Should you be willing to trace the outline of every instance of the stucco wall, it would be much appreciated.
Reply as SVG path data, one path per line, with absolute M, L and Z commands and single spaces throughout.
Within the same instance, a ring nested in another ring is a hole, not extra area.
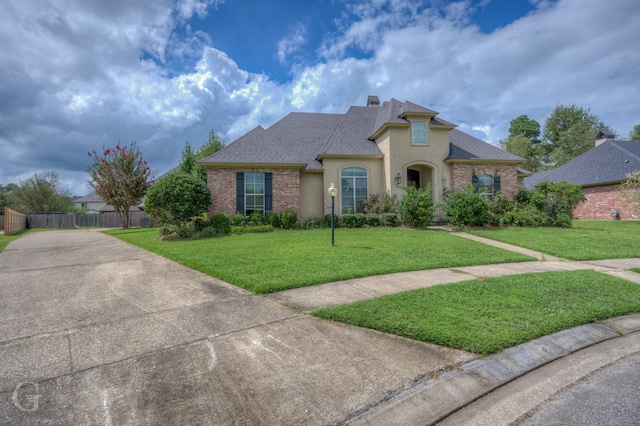
M 323 217 L 326 212 L 325 211 L 322 194 L 329 189 L 324 189 L 323 182 L 323 173 L 308 173 L 302 172 L 300 176 L 300 219 L 319 218 Z
M 574 219 L 605 219 L 612 220 L 611 211 L 614 209 L 618 210 L 621 219 L 640 219 L 640 215 L 633 204 L 625 201 L 621 198 L 618 189 L 618 184 L 610 185 L 590 187 L 583 188 L 583 193 L 586 197 L 586 201 L 579 204 L 574 210 Z
M 495 177 L 497 172 L 500 176 L 501 192 L 510 197 L 515 197 L 520 189 L 522 184 L 517 175 L 517 165 L 493 164 L 489 163 L 487 164 L 451 164 L 451 190 L 454 191 L 472 183 L 472 176 L 475 171 L 476 176 L 487 174 Z
M 371 158 L 355 159 L 357 158 L 325 158 L 323 161 L 324 172 L 322 193 L 317 196 L 323 200 L 323 206 L 331 206 L 331 200 L 328 194 L 328 189 L 332 182 L 338 189 L 338 195 L 335 201 L 335 208 L 338 215 L 341 211 L 340 188 L 340 173 L 343 168 L 352 166 L 365 168 L 368 172 L 369 184 L 368 193 L 373 194 L 386 193 L 388 189 L 384 186 L 385 176 L 383 166 L 383 159 Z
M 230 215 L 236 214 L 236 172 L 243 172 L 247 173 L 256 172 L 268 172 L 272 173 L 272 182 L 273 212 L 278 214 L 286 210 L 293 210 L 300 217 L 300 170 L 291 168 L 240 168 L 236 169 L 226 168 L 208 168 L 207 184 L 211 192 L 212 200 L 211 213 L 225 212 Z

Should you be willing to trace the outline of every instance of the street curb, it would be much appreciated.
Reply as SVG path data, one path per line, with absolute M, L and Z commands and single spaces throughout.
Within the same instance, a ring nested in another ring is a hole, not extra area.
M 486 358 L 472 361 L 462 366 L 460 370 L 448 372 L 435 379 L 428 380 L 372 408 L 366 412 L 344 422 L 351 425 L 410 424 L 434 424 L 501 386 L 529 372 L 553 361 L 590 346 L 635 331 L 640 331 L 640 314 L 606 320 L 600 323 L 589 324 L 558 332 L 508 349 Z

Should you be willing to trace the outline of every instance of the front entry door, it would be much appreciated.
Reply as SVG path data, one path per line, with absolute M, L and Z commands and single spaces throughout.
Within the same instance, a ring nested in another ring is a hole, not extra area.
M 420 172 L 416 170 L 411 169 L 407 169 L 407 185 L 413 187 L 417 189 L 420 189 Z

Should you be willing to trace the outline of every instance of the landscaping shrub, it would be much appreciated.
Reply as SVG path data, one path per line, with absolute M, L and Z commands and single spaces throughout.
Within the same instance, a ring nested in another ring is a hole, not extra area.
M 324 220 L 320 218 L 310 218 L 303 221 L 298 225 L 298 229 L 302 229 L 307 230 L 324 228 L 325 226 Z M 330 227 L 330 223 L 329 221 L 329 225 Z
M 382 220 L 380 214 L 371 213 L 366 215 L 366 224 L 369 226 L 375 227 L 383 225 L 382 224 Z
M 397 214 L 393 213 L 385 213 L 381 215 L 381 217 L 382 225 L 392 227 L 397 225 L 398 223 L 398 218 Z
M 517 205 L 515 209 L 510 212 L 505 213 L 502 219 L 504 226 L 513 225 L 523 227 L 537 227 L 546 226 L 547 222 L 546 215 L 532 204 Z
M 483 196 L 474 192 L 473 186 L 467 185 L 464 189 L 455 192 L 445 198 L 444 203 L 446 218 L 450 224 L 459 228 L 466 226 L 477 226 L 484 225 L 489 220 L 489 204 Z
M 507 214 L 513 212 L 516 203 L 510 198 L 506 196 L 501 192 L 497 192 L 492 199 L 489 200 L 489 216 L 488 218 L 489 224 L 496 226 L 508 226 L 512 224 L 511 217 L 512 216 Z
M 367 200 L 358 201 L 359 211 L 365 214 L 370 214 L 397 213 L 398 204 L 399 204 L 398 196 L 395 194 L 391 194 L 388 192 L 381 194 L 370 194 Z
M 226 213 L 217 213 L 212 215 L 209 219 L 209 227 L 222 234 L 226 234 L 230 233 L 231 229 L 231 222 L 229 218 Z
M 230 221 L 232 226 L 244 226 L 247 224 L 247 220 L 245 215 L 241 213 L 238 212 L 231 217 Z
M 199 218 L 194 219 L 192 223 L 195 232 L 199 232 L 203 230 L 204 228 L 208 226 L 208 222 L 202 217 L 197 217 Z
M 355 214 L 343 214 L 342 217 L 342 223 L 345 227 L 350 228 L 355 228 L 356 226 L 356 219 Z
M 263 212 L 253 212 L 249 217 L 249 224 L 252 225 L 263 225 L 264 223 L 264 217 L 262 213 Z
M 342 216 L 337 216 L 334 216 L 334 227 L 339 227 L 343 226 Z M 324 217 L 325 226 L 329 228 L 331 227 L 331 214 L 326 214 Z
M 273 232 L 274 228 L 270 225 L 256 225 L 252 226 L 232 226 L 231 230 L 232 234 L 239 234 L 258 233 L 262 233 Z
M 187 237 L 186 227 L 188 223 L 207 212 L 211 203 L 210 191 L 206 184 L 194 176 L 178 173 L 171 173 L 158 181 L 147 191 L 145 202 L 145 210 L 149 216 L 159 219 L 161 224 L 170 224 L 175 226 L 180 237 Z
M 212 226 L 208 226 L 197 232 L 193 235 L 192 239 L 202 239 L 215 237 L 220 235 L 223 234 Z M 230 232 L 230 228 L 229 226 L 229 231 L 227 232 Z
M 365 214 L 361 213 L 358 213 L 354 215 L 355 219 L 355 227 L 357 228 L 361 228 L 365 226 L 367 222 L 367 219 Z
M 280 224 L 283 229 L 290 229 L 294 228 L 297 222 L 297 215 L 294 211 L 290 210 L 285 210 L 287 211 L 283 211 L 280 215 Z
M 413 187 L 406 187 L 404 188 L 407 193 L 402 199 L 398 206 L 398 211 L 402 220 L 408 225 L 418 227 L 427 226 L 430 222 L 433 216 L 434 208 L 434 203 L 431 196 L 431 187 L 430 184 L 427 188 L 421 189 L 417 189 Z
M 280 228 L 280 219 L 278 215 L 273 213 L 268 213 L 265 217 L 265 224 L 271 225 L 273 228 L 278 229 Z

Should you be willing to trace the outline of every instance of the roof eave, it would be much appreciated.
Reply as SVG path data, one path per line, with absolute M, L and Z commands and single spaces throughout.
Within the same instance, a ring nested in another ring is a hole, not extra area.
M 224 162 L 216 163 L 206 163 L 200 162 L 201 165 L 206 168 L 283 168 L 302 169 L 306 168 L 307 164 L 305 163 L 222 163 Z
M 315 159 L 320 160 L 332 158 L 337 158 L 339 159 L 344 158 L 348 158 L 371 159 L 380 159 L 384 157 L 383 155 L 368 155 L 348 154 L 321 154 Z
M 492 163 L 516 165 L 523 162 L 525 160 L 509 160 L 487 159 L 483 159 L 479 158 L 473 159 L 454 159 L 448 158 L 443 161 L 448 164 L 452 164 L 456 163 L 463 164 L 484 164 L 488 162 Z
M 374 141 L 379 137 L 389 128 L 404 128 L 409 127 L 410 123 L 384 123 L 379 129 L 374 132 L 375 133 L 368 138 L 373 141 Z

